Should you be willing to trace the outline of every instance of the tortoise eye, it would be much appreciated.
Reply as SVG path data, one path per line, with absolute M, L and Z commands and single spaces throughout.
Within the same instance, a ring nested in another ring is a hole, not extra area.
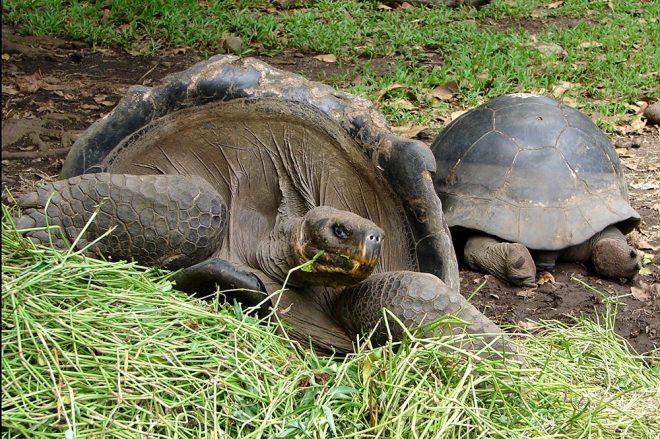
M 336 236 L 340 239 L 344 240 L 347 239 L 350 234 L 350 230 L 349 230 L 342 224 L 335 224 L 333 227 L 333 231 L 335 235 Z

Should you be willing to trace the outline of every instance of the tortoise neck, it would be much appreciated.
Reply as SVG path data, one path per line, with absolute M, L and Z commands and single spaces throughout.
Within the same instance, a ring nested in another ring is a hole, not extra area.
M 301 231 L 303 217 L 285 217 L 279 216 L 276 223 L 268 237 L 258 244 L 256 255 L 259 267 L 267 276 L 282 283 L 284 282 L 290 270 L 300 264 L 297 257 L 298 253 L 295 244 L 299 238 Z

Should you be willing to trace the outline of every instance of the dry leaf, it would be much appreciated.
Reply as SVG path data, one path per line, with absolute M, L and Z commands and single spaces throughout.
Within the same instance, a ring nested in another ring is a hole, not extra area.
M 632 286 L 631 289 L 631 293 L 635 299 L 645 302 L 651 299 L 650 291 L 648 291 L 643 288 Z
M 562 0 L 563 1 L 559 1 L 553 2 L 547 5 L 547 9 L 555 9 L 562 5 L 563 5 L 564 1 Z
M 649 190 L 660 189 L 660 183 L 656 181 L 647 181 L 649 182 L 638 183 L 634 182 L 629 184 L 631 185 L 630 186 L 636 189 L 645 190 Z
M 565 54 L 565 50 L 559 45 L 555 43 L 549 42 L 538 42 L 530 44 L 535 48 L 545 55 L 556 55 L 561 57 Z
M 542 285 L 549 282 L 549 283 L 553 284 L 555 283 L 555 279 L 553 275 L 549 272 L 545 271 L 543 271 L 539 276 L 537 283 L 540 285 Z
M 412 8 L 412 4 L 409 3 L 404 1 L 399 7 L 399 9 L 407 10 L 408 9 Z
M 19 90 L 28 93 L 33 93 L 40 89 L 41 87 L 40 81 L 42 77 L 37 73 L 33 73 L 35 74 L 23 76 L 16 79 L 16 84 Z
M 631 121 L 630 126 L 631 130 L 637 132 L 641 133 L 646 125 L 646 120 L 642 120 L 642 118 L 640 117 L 636 117 L 638 118 L 635 118 Z
M 522 328 L 526 330 L 533 330 L 539 328 L 539 324 L 535 322 L 531 321 L 519 321 L 517 325 Z
M 14 85 L 11 85 L 7 86 L 3 84 L 1 87 L 1 92 L 10 95 L 14 95 L 20 92 L 19 91 Z
M 392 127 L 392 131 L 393 131 L 400 136 L 407 138 L 414 138 L 421 132 L 428 128 L 427 126 L 417 125 L 411 122 L 407 124 L 400 126 L 396 126 Z
M 376 7 L 379 9 L 384 10 L 389 10 L 393 9 L 391 7 L 384 4 L 380 4 Z
M 562 96 L 561 98 L 561 102 L 566 105 L 571 107 L 576 108 L 577 106 L 575 100 L 568 96 Z
M 315 59 L 324 62 L 329 63 L 333 63 L 337 61 L 336 55 L 332 54 L 321 54 L 323 55 L 319 55 L 312 57 Z
M 392 83 L 383 90 L 380 91 L 376 96 L 375 101 L 379 101 L 383 98 L 388 95 L 390 91 L 397 89 L 405 89 L 407 94 L 408 98 L 413 100 L 417 100 L 416 95 L 411 91 L 409 86 L 403 84 L 397 83 Z
M 418 108 L 414 104 L 409 101 L 405 99 L 397 99 L 392 103 L 394 104 L 402 109 L 412 111 L 412 110 L 416 110 Z
M 466 110 L 459 110 L 451 113 L 451 121 L 455 120 L 456 119 L 468 111 Z
M 12 56 L 8 53 L 2 53 L 1 58 L 6 61 L 10 59 L 11 57 Z
M 536 293 L 536 291 L 532 290 L 523 290 L 515 293 L 516 296 L 526 298 L 534 296 Z
M 456 81 L 450 81 L 446 83 L 436 87 L 430 92 L 431 96 L 441 100 L 448 100 L 452 98 L 455 94 L 458 89 L 458 85 Z
M 358 76 L 353 77 L 350 82 L 352 86 L 353 85 L 356 85 L 361 82 L 363 78 L 361 75 L 356 75 Z

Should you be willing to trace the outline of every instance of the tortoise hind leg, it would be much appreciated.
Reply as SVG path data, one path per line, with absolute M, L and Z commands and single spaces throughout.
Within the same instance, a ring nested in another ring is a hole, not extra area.
M 467 266 L 471 269 L 491 274 L 513 285 L 532 287 L 536 286 L 536 269 L 534 261 L 529 251 L 523 244 L 517 243 L 503 242 L 493 237 L 485 235 L 475 235 L 468 238 L 464 248 L 464 260 Z
M 46 224 L 60 226 L 64 238 L 72 243 L 87 228 L 77 245 L 80 250 L 114 227 L 113 231 L 88 249 L 88 253 L 97 253 L 115 259 L 135 260 L 144 265 L 156 265 L 174 269 L 191 265 L 210 257 L 221 243 L 227 218 L 227 212 L 222 198 L 209 183 L 199 177 L 178 175 L 133 175 L 98 173 L 78 176 L 48 184 L 20 198 L 18 202 L 24 214 L 14 220 L 18 230 L 42 227 Z M 45 231 L 27 231 L 27 235 L 35 242 L 48 243 L 50 238 Z M 63 239 L 54 243 L 60 246 L 65 244 Z M 89 221 L 96 212 L 96 217 Z
M 427 273 L 404 271 L 397 271 L 375 274 L 354 286 L 344 289 L 334 303 L 334 314 L 350 334 L 359 335 L 369 334 L 376 328 L 372 336 L 372 341 L 380 345 L 385 343 L 391 334 L 393 341 L 402 341 L 404 332 L 400 325 L 389 317 L 386 327 L 382 320 L 383 316 L 382 308 L 386 308 L 393 314 L 409 329 L 433 322 L 439 318 L 451 314 L 463 320 L 468 324 L 453 323 L 439 328 L 440 332 L 456 334 L 463 332 L 483 335 L 477 340 L 470 340 L 468 345 L 462 346 L 474 350 L 481 349 L 487 342 L 497 351 L 516 352 L 516 347 L 506 340 L 501 329 L 469 303 L 459 293 L 452 290 L 437 277 Z
M 587 263 L 590 262 L 596 272 L 603 276 L 611 278 L 629 278 L 634 276 L 642 266 L 638 252 L 632 247 L 627 244 L 625 237 L 619 229 L 613 226 L 609 226 L 585 242 L 581 244 L 567 248 L 559 257 L 564 260 Z

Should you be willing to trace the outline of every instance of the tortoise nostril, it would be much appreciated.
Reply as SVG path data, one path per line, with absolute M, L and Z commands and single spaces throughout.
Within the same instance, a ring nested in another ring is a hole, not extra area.
M 368 240 L 372 241 L 376 241 L 378 244 L 383 238 L 379 235 L 375 234 L 371 234 L 368 236 Z
M 630 255 L 631 258 L 633 259 L 637 257 L 637 252 L 635 250 L 631 250 Z

